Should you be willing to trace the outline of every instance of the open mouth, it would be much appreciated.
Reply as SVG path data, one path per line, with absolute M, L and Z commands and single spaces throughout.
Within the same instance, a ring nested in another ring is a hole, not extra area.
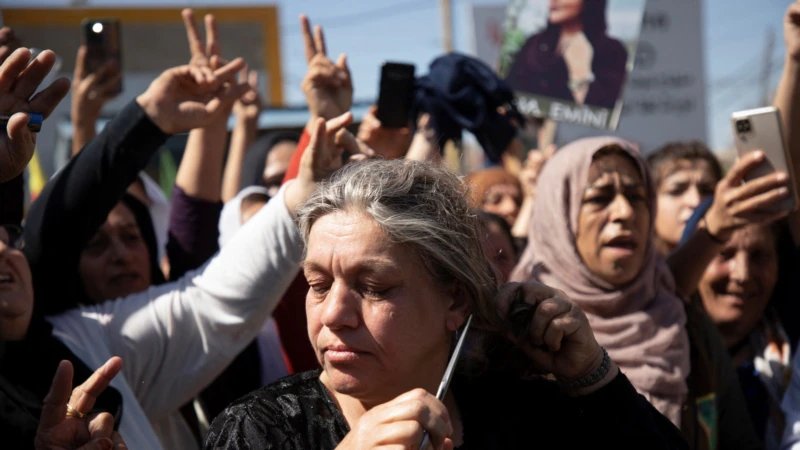
M 638 246 L 636 241 L 630 236 L 618 236 L 608 241 L 605 245 L 607 247 L 625 250 L 634 251 Z
M 15 282 L 15 278 L 12 273 L 5 272 L 7 273 L 0 273 L 0 286 L 5 286 L 13 284 Z

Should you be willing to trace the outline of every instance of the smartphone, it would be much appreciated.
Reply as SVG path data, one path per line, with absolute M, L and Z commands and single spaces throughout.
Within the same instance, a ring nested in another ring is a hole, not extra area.
M 736 150 L 740 157 L 756 150 L 762 150 L 766 157 L 764 161 L 745 175 L 745 182 L 750 180 L 779 171 L 787 173 L 790 179 L 790 195 L 775 207 L 775 211 L 792 211 L 797 209 L 799 203 L 795 176 L 791 156 L 787 150 L 785 143 L 779 111 L 773 106 L 736 112 L 732 114 L 732 121 Z
M 409 114 L 411 105 L 415 76 L 415 66 L 412 64 L 392 62 L 385 62 L 381 68 L 380 88 L 377 106 L 377 117 L 381 122 L 382 126 L 388 128 L 401 128 L 410 126 Z
M 96 71 L 109 62 L 115 63 L 118 70 L 122 71 L 122 57 L 120 27 L 120 21 L 116 18 L 101 18 L 99 19 L 87 18 L 82 21 L 81 27 L 82 31 L 82 44 L 87 46 L 86 72 L 91 73 Z M 120 82 L 115 85 L 109 94 L 118 94 L 122 92 L 122 82 L 120 78 Z

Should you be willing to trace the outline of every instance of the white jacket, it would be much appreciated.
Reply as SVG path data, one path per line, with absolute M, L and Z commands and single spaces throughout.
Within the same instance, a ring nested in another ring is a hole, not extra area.
M 120 433 L 131 450 L 179 449 L 184 450 L 199 447 L 178 410 L 209 384 L 255 336 L 297 274 L 303 251 L 302 239 L 284 203 L 285 186 L 224 248 L 200 269 L 187 273 L 178 281 L 152 287 L 141 293 L 96 305 L 78 308 L 49 318 L 56 336 L 93 371 L 114 355 L 123 358 L 122 372 L 110 383 L 122 394 L 123 403 Z

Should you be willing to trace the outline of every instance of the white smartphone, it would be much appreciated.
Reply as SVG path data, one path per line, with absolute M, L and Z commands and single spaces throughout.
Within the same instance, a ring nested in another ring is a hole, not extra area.
M 791 156 L 787 150 L 782 129 L 780 114 L 777 108 L 771 106 L 736 112 L 732 114 L 732 123 L 737 154 L 741 157 L 755 150 L 762 150 L 766 157 L 764 161 L 745 175 L 745 182 L 778 171 L 786 172 L 790 178 L 790 195 L 776 206 L 775 210 L 783 210 L 792 211 L 798 208 L 798 194 Z

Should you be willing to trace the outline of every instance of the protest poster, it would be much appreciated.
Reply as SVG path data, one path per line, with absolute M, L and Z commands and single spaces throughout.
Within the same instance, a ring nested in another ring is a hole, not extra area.
M 637 144 L 642 152 L 647 154 L 656 150 L 668 142 L 683 140 L 707 140 L 708 129 L 704 47 L 702 3 L 693 0 L 648 0 L 637 50 L 637 60 L 626 87 L 624 97 L 624 105 L 618 128 L 609 134 L 625 138 Z M 556 143 L 564 144 L 580 138 L 597 135 L 598 129 L 569 124 L 559 124 L 556 136 Z
M 557 121 L 613 130 L 617 128 L 623 104 L 622 99 L 629 73 L 633 68 L 646 0 L 513 0 L 508 4 L 499 72 L 517 93 L 517 105 L 523 114 L 551 119 Z

